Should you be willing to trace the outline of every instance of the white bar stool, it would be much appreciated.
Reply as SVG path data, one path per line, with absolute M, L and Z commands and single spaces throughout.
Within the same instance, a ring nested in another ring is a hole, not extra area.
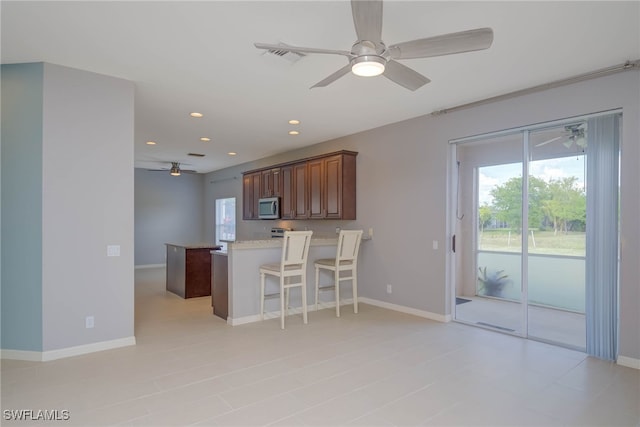
M 261 281 L 261 306 L 260 310 L 262 320 L 264 320 L 264 306 L 265 298 L 279 296 L 280 300 L 281 328 L 285 329 L 285 316 L 288 312 L 289 294 L 289 290 L 294 287 L 300 287 L 302 292 L 302 300 L 303 320 L 306 325 L 307 321 L 307 300 L 306 275 L 308 255 L 312 231 L 285 231 L 283 239 L 283 247 L 281 261 L 278 263 L 273 263 L 261 265 L 259 269 Z M 265 287 L 266 275 L 271 275 L 279 278 L 279 292 L 265 295 Z M 293 277 L 300 277 L 298 282 L 290 282 Z
M 336 306 L 336 316 L 340 317 L 340 294 L 339 287 L 340 281 L 352 280 L 352 289 L 353 295 L 354 313 L 358 313 L 357 288 L 357 261 L 363 230 L 341 230 L 339 234 L 336 258 L 324 259 L 319 259 L 314 262 L 315 270 L 315 292 L 316 310 L 318 310 L 319 296 L 319 291 L 331 290 L 335 290 Z M 320 269 L 326 269 L 334 272 L 334 280 L 332 284 L 319 286 L 319 273 Z M 350 271 L 350 276 L 341 276 L 340 273 L 344 271 Z

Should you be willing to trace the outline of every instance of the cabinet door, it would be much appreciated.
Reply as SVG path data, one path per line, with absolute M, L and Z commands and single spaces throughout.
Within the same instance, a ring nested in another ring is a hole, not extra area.
M 260 178 L 260 197 L 276 197 L 280 196 L 282 185 L 280 181 L 280 168 L 275 168 L 262 171 Z
M 276 197 L 281 195 L 281 177 L 280 179 L 281 172 L 280 168 L 266 170 L 261 172 L 261 188 L 260 192 L 262 197 Z
M 243 178 L 243 207 L 242 205 L 243 219 L 246 220 L 253 219 L 253 180 L 251 175 L 244 175 Z
M 271 197 L 273 189 L 273 174 L 271 170 L 261 171 L 260 186 L 260 197 Z
M 291 166 L 285 166 L 280 169 L 280 192 L 281 202 L 280 206 L 282 219 L 295 219 L 295 199 L 294 176 L 294 168 Z
M 323 180 L 324 170 L 324 162 L 322 158 L 317 160 L 312 160 L 307 163 L 308 167 L 309 208 L 309 218 L 325 218 L 325 200 Z
M 261 174 L 258 172 L 251 175 L 252 177 L 252 182 L 253 194 L 252 201 L 253 209 L 252 207 L 253 215 L 252 219 L 259 219 L 259 200 L 261 197 L 260 191 L 261 181 L 260 183 Z
M 293 165 L 293 190 L 294 195 L 293 199 L 294 207 L 294 219 L 303 219 L 308 218 L 308 201 L 307 178 L 307 162 Z
M 340 219 L 342 218 L 342 190 L 343 188 L 342 155 L 327 157 L 324 162 L 324 178 L 323 182 L 325 191 L 324 190 L 325 202 L 325 218 Z
M 247 174 L 243 176 L 243 219 L 247 220 L 258 219 L 258 202 L 261 195 L 261 175 L 259 171 L 258 173 Z
M 281 197 L 282 195 L 282 173 L 281 168 L 277 168 L 272 170 L 273 178 L 273 188 L 272 195 L 275 197 Z

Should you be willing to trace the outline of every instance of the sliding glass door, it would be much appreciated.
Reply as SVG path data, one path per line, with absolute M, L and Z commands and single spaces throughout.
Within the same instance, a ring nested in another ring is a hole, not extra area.
M 614 130 L 620 121 L 609 119 L 620 114 L 609 114 L 539 125 L 456 142 L 456 172 L 454 177 L 458 190 L 456 197 L 455 319 L 465 323 L 583 350 L 592 342 L 599 344 L 600 326 L 604 325 L 611 334 L 609 341 L 615 339 L 615 303 L 617 252 L 610 256 L 618 241 L 606 238 L 617 235 L 617 198 L 609 200 L 607 205 L 615 204 L 606 215 L 599 213 L 595 198 L 606 195 L 587 190 L 589 181 L 596 189 L 603 183 L 617 197 L 617 165 L 618 137 Z M 588 273 L 591 264 L 608 255 L 608 267 L 597 267 L 598 272 Z M 602 159 L 602 165 L 589 157 L 595 146 L 609 155 L 591 154 Z M 608 288 L 602 289 L 603 276 L 607 277 Z M 599 307 L 598 298 L 606 301 L 607 307 Z M 607 254 L 597 248 L 606 243 Z M 587 332 L 590 318 L 593 332 Z M 589 275 L 600 278 L 589 281 Z M 599 298 L 603 291 L 607 297 Z M 608 219 L 599 221 L 605 215 Z
M 523 250 L 521 230 L 522 226 L 522 133 L 513 133 L 457 146 L 457 159 L 460 192 L 458 221 L 459 229 L 456 235 L 459 264 L 455 312 L 457 320 L 505 332 L 524 335 L 526 330 L 522 314 L 523 295 L 522 290 L 522 270 Z
M 586 141 L 587 123 L 584 120 L 529 132 L 529 207 L 528 214 L 532 224 L 527 249 L 528 269 L 527 273 L 528 293 L 527 307 L 528 323 L 528 335 L 541 340 L 561 343 L 569 347 L 585 350 L 586 346 L 585 302 L 586 222 Z

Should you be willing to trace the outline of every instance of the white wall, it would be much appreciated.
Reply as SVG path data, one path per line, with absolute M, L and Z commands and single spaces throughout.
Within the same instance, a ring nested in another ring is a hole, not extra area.
M 450 248 L 450 213 L 447 208 L 448 196 L 452 190 L 448 186 L 449 140 L 505 129 L 623 107 L 623 130 L 621 176 L 621 203 L 622 253 L 620 283 L 620 355 L 640 360 L 640 334 L 636 333 L 640 320 L 640 262 L 640 226 L 637 219 L 640 215 L 640 173 L 639 121 L 640 79 L 637 70 L 623 73 L 438 116 L 423 116 L 258 161 L 208 174 L 206 186 L 207 215 L 213 215 L 209 206 L 216 197 L 241 197 L 241 179 L 241 172 L 262 166 L 342 149 L 357 151 L 357 220 L 343 226 L 353 228 L 374 228 L 374 239 L 362 247 L 359 288 L 362 296 L 442 315 L 451 314 L 451 293 L 447 281 L 448 270 L 446 253 Z M 248 238 L 277 222 L 242 221 L 239 202 L 238 227 L 240 238 Z M 321 228 L 328 232 L 336 222 L 298 222 L 293 227 Z M 393 284 L 393 294 L 386 294 L 386 284 Z M 432 250 L 432 240 L 439 241 L 439 250 Z M 213 227 L 207 226 L 206 233 L 213 238 Z
M 5 175 L 2 184 L 3 209 L 2 228 L 2 296 L 3 358 L 7 349 L 19 358 L 47 359 L 115 346 L 115 342 L 134 343 L 133 282 L 133 123 L 134 85 L 127 81 L 49 64 L 36 63 L 2 66 L 3 129 L 2 134 L 3 174 L 13 172 L 9 180 Z M 107 257 L 107 245 L 120 245 L 120 257 Z M 85 328 L 85 316 L 95 316 L 95 328 Z
M 170 175 L 168 171 L 150 171 L 143 169 L 135 169 L 135 265 L 153 265 L 166 263 L 166 252 L 165 243 L 190 244 L 194 243 L 207 242 L 204 232 L 205 211 L 204 198 L 204 188 L 205 176 L 200 174 L 188 174 L 184 173 L 176 177 Z
M 42 194 L 42 295 L 43 351 L 47 351 L 134 337 L 133 289 L 133 177 L 134 85 L 128 81 L 44 63 L 42 170 L 43 181 Z M 107 257 L 107 245 L 120 245 L 120 257 Z M 85 316 L 95 316 L 95 328 L 85 328 Z

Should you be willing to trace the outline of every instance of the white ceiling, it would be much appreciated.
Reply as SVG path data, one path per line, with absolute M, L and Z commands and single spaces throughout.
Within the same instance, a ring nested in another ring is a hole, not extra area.
M 384 3 L 383 40 L 388 44 L 481 27 L 492 27 L 495 41 L 489 50 L 425 59 L 403 60 L 405 64 L 433 80 L 413 93 L 382 77 L 362 78 L 349 74 L 326 88 L 308 89 L 347 63 L 343 56 L 310 55 L 293 64 L 254 48 L 253 42 L 276 43 L 280 41 L 301 46 L 348 50 L 356 40 L 349 1 L 209 1 L 191 2 L 141 1 L 107 2 L 85 1 L 61 2 L 1 1 L 1 63 L 17 63 L 42 61 L 127 79 L 136 83 L 135 120 L 135 163 L 137 167 L 169 167 L 170 160 L 188 163 L 184 168 L 207 172 L 429 113 L 438 110 L 618 64 L 640 58 L 640 2 L 474 2 L 388 1 Z M 300 119 L 299 136 L 289 136 L 289 119 Z M 204 113 L 202 120 L 188 117 L 191 110 Z M 202 160 L 186 156 L 190 152 L 207 154 Z M 206 144 L 198 139 L 204 135 L 213 139 Z M 158 141 L 156 147 L 144 144 L 148 140 Z M 227 156 L 228 151 L 238 152 L 238 156 Z

